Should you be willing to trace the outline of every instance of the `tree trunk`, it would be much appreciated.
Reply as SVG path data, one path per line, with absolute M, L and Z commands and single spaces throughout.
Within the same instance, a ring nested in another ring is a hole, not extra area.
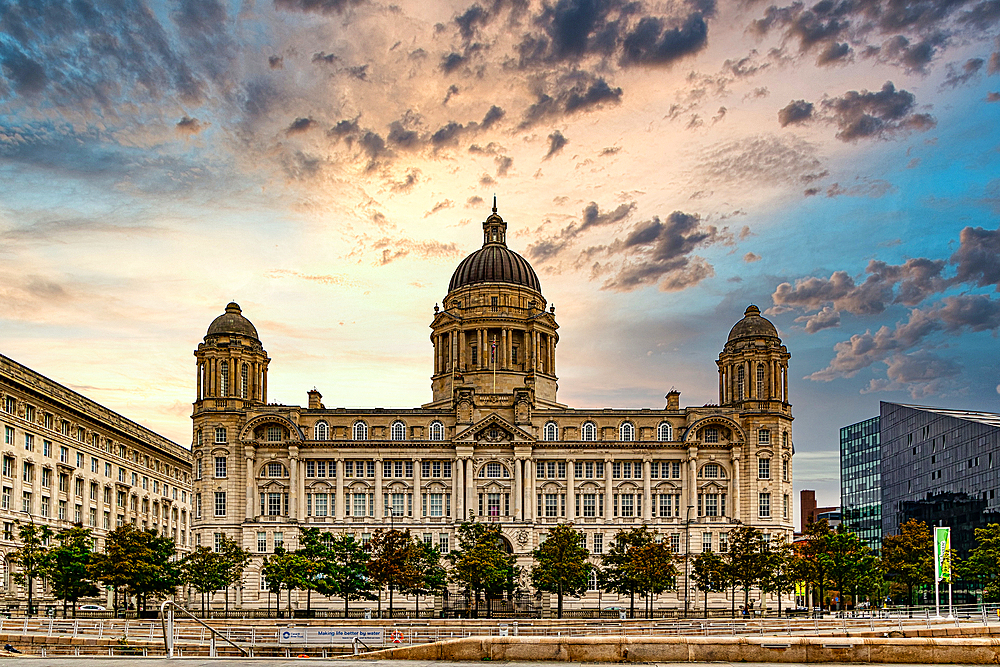
M 344 593 L 344 605 L 345 614 L 344 616 L 346 620 L 349 616 L 349 597 L 347 593 Z
M 225 611 L 228 612 L 229 610 L 229 597 L 228 595 L 229 591 L 229 587 L 227 584 L 225 591 Z
M 27 581 L 28 585 L 27 608 L 27 614 L 30 618 L 32 615 L 33 594 L 32 577 L 28 576 Z
M 735 582 L 731 586 L 731 618 L 735 619 Z
M 557 618 L 561 619 L 563 612 L 563 597 L 562 584 L 560 581 L 557 590 Z
M 634 611 L 635 593 L 634 589 L 630 591 L 630 609 L 629 618 L 635 618 Z

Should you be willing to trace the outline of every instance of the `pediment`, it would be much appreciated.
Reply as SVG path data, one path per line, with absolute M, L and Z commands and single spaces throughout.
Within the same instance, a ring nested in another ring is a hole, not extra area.
M 453 443 L 480 443 L 491 444 L 508 443 L 512 444 L 523 443 L 533 443 L 536 439 L 529 433 L 511 423 L 495 413 L 491 414 L 456 435 L 453 439 Z

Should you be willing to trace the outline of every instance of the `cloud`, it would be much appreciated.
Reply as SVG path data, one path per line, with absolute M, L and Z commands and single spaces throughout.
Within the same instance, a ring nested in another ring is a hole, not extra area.
M 315 121 L 311 118 L 305 117 L 299 117 L 292 122 L 285 131 L 286 136 L 291 136 L 298 134 L 305 133 L 316 125 Z
M 548 159 L 557 154 L 564 148 L 568 141 L 562 134 L 560 131 L 557 130 L 548 135 L 549 145 L 548 151 L 543 159 Z
M 714 268 L 703 259 L 690 254 L 696 249 L 730 237 L 713 226 L 703 226 L 698 215 L 674 211 L 664 221 L 658 217 L 636 224 L 624 238 L 615 239 L 610 245 L 588 249 L 585 254 L 592 255 L 602 253 L 612 256 L 623 256 L 626 262 L 619 268 L 614 269 L 614 275 L 605 281 L 603 288 L 615 291 L 628 291 L 659 282 L 660 291 L 678 291 L 697 284 L 706 278 L 714 275 Z
M 777 184 L 795 184 L 803 182 L 803 178 L 821 171 L 822 164 L 817 156 L 817 149 L 815 145 L 795 137 L 787 135 L 755 134 L 743 138 L 726 141 L 707 146 L 699 155 L 701 161 L 693 171 L 699 180 L 711 182 L 726 182 L 735 185 L 773 187 Z
M 302 12 L 327 14 L 342 13 L 351 6 L 356 6 L 364 3 L 367 0 L 274 0 L 274 6 L 278 9 L 289 11 L 298 11 Z
M 268 58 L 269 67 L 273 70 L 283 69 L 284 65 L 284 61 L 283 57 L 277 55 L 273 55 Z
M 179 134 L 192 135 L 200 133 L 206 126 L 206 124 L 201 123 L 198 119 L 184 116 L 176 123 L 175 128 Z
M 619 103 L 623 93 L 621 88 L 613 88 L 603 79 L 578 70 L 560 75 L 552 82 L 541 81 L 536 84 L 535 93 L 535 101 L 526 108 L 518 129 L 527 129 L 548 120 Z
M 31 97 L 40 94 L 47 86 L 49 79 L 44 66 L 39 62 L 29 57 L 18 49 L 13 48 L 0 61 L 0 67 L 7 78 L 13 84 L 13 88 L 18 94 Z
M 885 360 L 887 379 L 874 378 L 860 393 L 865 394 L 881 391 L 907 391 L 913 399 L 918 399 L 939 394 L 949 387 L 951 379 L 961 374 L 962 366 L 953 360 L 942 358 L 926 350 L 922 350 L 911 354 L 895 354 Z
M 491 129 L 502 120 L 506 113 L 504 109 L 496 105 L 492 105 L 485 115 L 480 125 L 485 130 Z
M 989 59 L 987 73 L 990 75 L 994 75 L 1000 73 L 1000 51 L 992 53 Z
M 811 119 L 813 114 L 814 107 L 813 103 L 802 100 L 797 100 L 791 102 L 778 112 L 778 119 L 781 127 L 785 127 L 790 124 L 799 124 Z
M 989 92 L 984 100 L 991 103 L 1000 101 L 1000 92 Z
M 413 254 L 422 259 L 457 257 L 461 252 L 455 242 L 445 243 L 437 240 L 423 241 L 418 241 L 408 238 L 396 238 L 382 237 L 370 243 L 370 249 L 378 254 L 378 263 L 383 266 Z
M 814 314 L 801 316 L 795 319 L 795 322 L 804 322 L 806 331 L 811 334 L 827 328 L 838 327 L 841 321 L 840 312 L 828 306 L 824 306 L 822 310 Z
M 686 56 L 697 52 L 706 46 L 708 29 L 704 17 L 699 13 L 693 13 L 680 25 L 670 28 L 663 19 L 656 17 L 644 17 L 638 24 L 623 40 L 621 61 L 623 64 L 668 65 Z
M 941 85 L 943 89 L 947 87 L 954 88 L 965 84 L 976 77 L 985 65 L 985 60 L 981 58 L 968 59 L 959 69 L 953 62 L 948 65 L 948 76 Z
M 424 214 L 425 218 L 444 210 L 454 207 L 454 202 L 451 200 L 445 200 L 435 204 L 431 209 Z
M 633 201 L 619 206 L 610 211 L 601 212 L 596 202 L 590 202 L 584 209 L 579 223 L 575 222 L 571 223 L 562 229 L 556 235 L 544 238 L 528 246 L 526 253 L 531 259 L 543 262 L 554 258 L 573 245 L 579 236 L 593 228 L 604 227 L 626 220 L 634 210 L 637 203 Z
M 996 230 L 987 230 L 980 227 L 965 227 L 960 233 L 960 246 L 950 258 L 951 263 L 957 265 L 957 280 L 964 283 L 973 283 L 980 287 L 993 286 L 1000 292 L 1000 227 Z
M 747 252 L 743 257 L 743 261 L 746 263 L 752 263 L 760 261 L 762 257 L 752 252 Z
M 851 47 L 846 43 L 830 42 L 824 50 L 819 55 L 817 59 L 817 64 L 821 66 L 836 64 L 841 64 L 846 61 L 851 53 Z
M 846 142 L 853 142 L 860 139 L 877 138 L 888 138 L 896 134 L 913 130 L 925 131 L 934 127 L 937 122 L 928 114 L 914 114 L 915 100 L 913 94 L 903 90 L 896 90 L 892 82 L 886 82 L 880 91 L 850 91 L 841 96 L 823 101 L 822 106 L 828 119 L 835 123 L 839 129 L 836 138 Z

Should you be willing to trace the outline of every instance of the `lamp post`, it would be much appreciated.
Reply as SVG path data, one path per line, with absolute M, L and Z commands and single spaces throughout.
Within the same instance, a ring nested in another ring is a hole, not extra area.
M 690 526 L 692 522 L 690 515 L 691 511 L 696 506 L 688 504 L 685 521 L 685 548 L 684 553 L 685 575 L 685 606 L 684 613 L 685 619 L 688 615 L 689 605 L 689 593 L 690 583 L 688 570 L 689 570 L 690 532 Z

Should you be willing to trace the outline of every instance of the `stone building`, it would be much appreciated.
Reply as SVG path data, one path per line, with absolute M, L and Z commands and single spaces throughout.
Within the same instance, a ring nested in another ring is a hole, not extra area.
M 4 557 L 0 561 L 0 594 L 7 605 L 24 603 L 26 592 L 13 581 L 5 555 L 20 546 L 16 522 L 48 526 L 56 533 L 77 523 L 92 530 L 97 550 L 103 549 L 106 533 L 127 522 L 172 537 L 181 552 L 188 551 L 191 541 L 189 508 L 191 477 L 190 451 L 44 376 L 0 354 L 0 427 L 3 431 L 2 466 L 0 470 L 0 552 Z M 53 601 L 41 585 L 34 586 L 40 605 Z
M 447 551 L 455 546 L 455 530 L 462 519 L 496 522 L 522 565 L 530 565 L 530 554 L 551 525 L 571 521 L 586 535 L 586 546 L 596 555 L 607 549 L 617 531 L 645 524 L 659 532 L 678 553 L 726 549 L 728 533 L 737 523 L 756 526 L 771 536 L 791 540 L 792 442 L 787 376 L 788 353 L 772 324 L 752 305 L 732 329 L 717 361 L 719 404 L 681 408 L 677 391 L 670 392 L 662 409 L 575 409 L 557 402 L 558 323 L 531 265 L 506 245 L 506 225 L 495 209 L 483 224 L 484 245 L 457 265 L 441 307 L 435 306 L 431 322 L 431 402 L 411 409 L 324 407 L 319 391 L 309 391 L 307 407 L 267 404 L 269 358 L 256 329 L 234 302 L 214 321 L 196 351 L 197 398 L 193 410 L 194 524 L 196 543 L 210 546 L 226 534 L 260 556 L 250 566 L 241 599 L 245 606 L 265 606 L 267 598 L 259 572 L 263 557 L 279 545 L 295 549 L 300 527 L 355 533 L 362 541 L 391 523 Z M 681 581 L 676 592 L 659 597 L 657 606 L 682 606 L 697 594 Z M 583 604 L 596 605 L 596 590 Z

